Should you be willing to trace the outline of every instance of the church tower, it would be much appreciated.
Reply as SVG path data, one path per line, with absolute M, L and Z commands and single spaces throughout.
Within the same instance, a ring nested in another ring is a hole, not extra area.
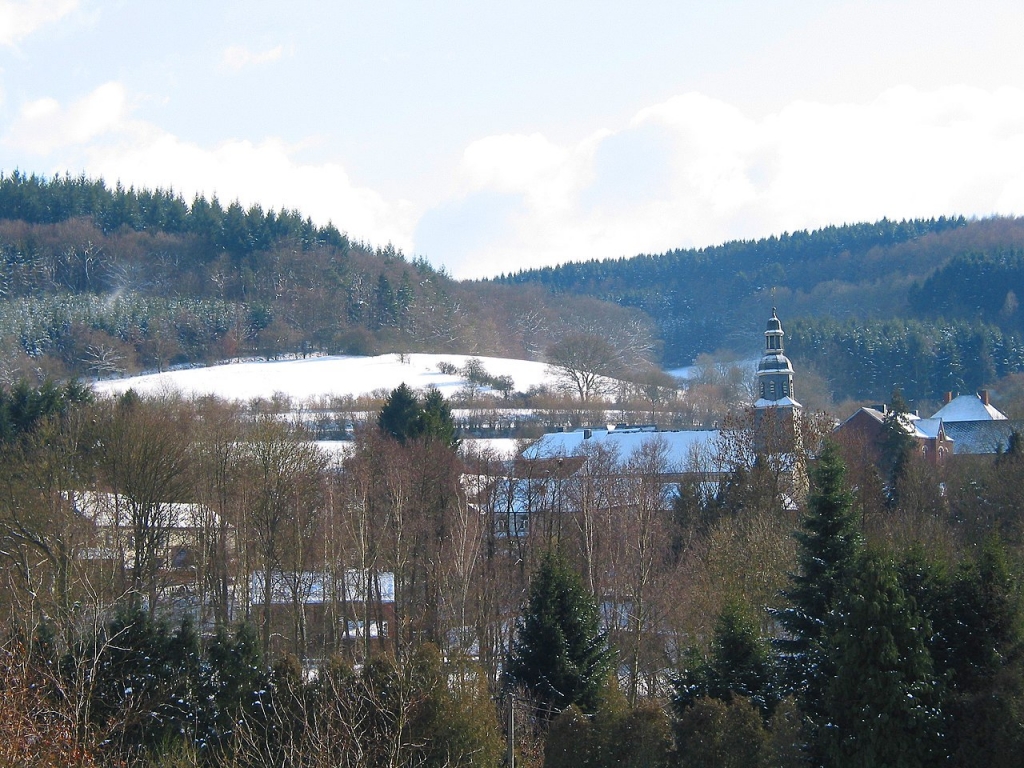
M 758 397 L 754 407 L 760 409 L 774 407 L 779 408 L 798 409 L 802 407 L 795 399 L 793 385 L 793 369 L 790 360 L 785 356 L 783 342 L 784 332 L 777 315 L 774 307 L 771 317 L 768 321 L 765 333 L 765 346 L 764 353 L 758 365 L 757 372 Z

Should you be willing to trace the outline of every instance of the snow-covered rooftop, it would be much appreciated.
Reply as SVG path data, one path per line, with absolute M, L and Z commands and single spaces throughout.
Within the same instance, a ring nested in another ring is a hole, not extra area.
M 589 429 L 581 428 L 573 431 L 546 434 L 524 451 L 523 456 L 528 459 L 551 458 L 561 456 L 579 455 L 591 442 L 617 451 L 620 460 L 626 460 L 647 443 L 656 440 L 663 441 L 666 447 L 666 460 L 671 470 L 680 471 L 685 469 L 695 451 L 713 447 L 720 434 L 719 430 L 658 431 L 648 428 Z
M 131 506 L 127 497 L 117 494 L 88 491 L 71 492 L 70 497 L 76 511 L 100 528 L 130 528 L 132 524 Z M 159 522 L 162 527 L 186 530 L 209 526 L 219 526 L 220 518 L 214 510 L 204 504 L 188 503 L 160 502 L 157 506 L 161 518 Z
M 758 399 L 754 404 L 754 408 L 786 407 L 797 408 L 802 408 L 801 404 L 788 396 L 786 396 L 776 400 L 770 400 L 762 398 Z
M 936 415 L 930 418 L 922 418 L 913 413 L 903 413 L 898 419 L 908 434 L 918 438 L 938 438 L 939 429 L 943 427 L 944 421 Z M 868 414 L 881 424 L 885 419 L 888 413 L 877 408 L 863 407 L 858 411 Z M 855 414 L 846 421 L 849 421 L 854 418 Z
M 954 422 L 1000 420 L 1007 420 L 1006 416 L 991 405 L 985 402 L 978 395 L 962 395 L 953 399 L 934 414 L 932 418 L 941 418 L 945 423 Z

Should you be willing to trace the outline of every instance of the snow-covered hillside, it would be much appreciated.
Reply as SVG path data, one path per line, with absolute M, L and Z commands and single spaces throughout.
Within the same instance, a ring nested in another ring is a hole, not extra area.
M 177 391 L 187 395 L 215 395 L 226 399 L 246 401 L 255 398 L 269 398 L 279 392 L 297 401 L 329 395 L 360 395 L 383 389 L 389 391 L 404 382 L 415 390 L 435 385 L 447 398 L 467 384 L 462 376 L 441 374 L 438 369 L 439 363 L 448 362 L 461 369 L 471 356 L 448 354 L 389 354 L 372 357 L 339 356 L 284 360 L 239 362 L 96 382 L 93 386 L 97 393 L 122 393 L 130 388 L 141 394 Z M 535 386 L 553 383 L 544 363 L 489 357 L 478 357 L 489 375 L 511 377 L 516 391 L 524 392 Z

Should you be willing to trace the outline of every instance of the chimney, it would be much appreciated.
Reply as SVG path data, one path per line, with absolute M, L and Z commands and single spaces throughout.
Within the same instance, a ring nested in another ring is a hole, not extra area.
M 945 394 L 944 399 L 944 404 L 948 404 L 951 402 L 952 398 L 952 392 L 948 390 Z
M 584 440 L 589 440 L 592 436 L 592 430 L 590 429 L 584 429 L 583 432 L 583 436 Z
M 985 390 L 981 390 L 978 394 L 984 405 L 989 406 L 990 402 L 989 392 L 986 388 Z

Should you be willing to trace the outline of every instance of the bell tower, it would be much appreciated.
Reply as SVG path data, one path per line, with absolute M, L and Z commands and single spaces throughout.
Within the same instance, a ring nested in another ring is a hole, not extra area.
M 778 407 L 794 409 L 802 406 L 795 400 L 793 384 L 793 369 L 790 360 L 785 356 L 783 340 L 785 335 L 774 307 L 771 317 L 768 321 L 765 333 L 765 346 L 763 355 L 758 365 L 757 374 L 758 400 L 754 403 L 756 408 Z

